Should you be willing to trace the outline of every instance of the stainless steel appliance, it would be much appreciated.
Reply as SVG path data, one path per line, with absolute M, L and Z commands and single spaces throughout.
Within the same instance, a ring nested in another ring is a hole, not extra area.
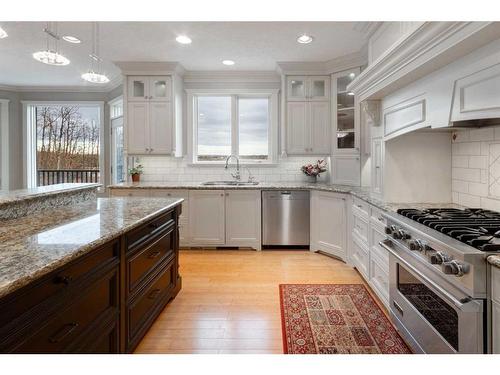
M 490 211 L 475 209 L 464 210 L 454 209 L 430 209 L 424 210 L 402 209 L 395 213 L 385 213 L 388 225 L 385 230 L 389 237 L 380 244 L 389 251 L 390 259 L 390 314 L 397 327 L 415 351 L 429 353 L 483 353 L 487 351 L 486 327 L 488 319 L 486 311 L 487 287 L 487 270 L 486 257 L 492 253 L 500 250 L 500 214 Z
M 284 245 L 291 246 L 308 246 L 310 238 L 309 233 L 310 204 L 309 197 L 309 191 L 272 190 L 262 191 L 262 237 L 264 246 L 280 246 Z

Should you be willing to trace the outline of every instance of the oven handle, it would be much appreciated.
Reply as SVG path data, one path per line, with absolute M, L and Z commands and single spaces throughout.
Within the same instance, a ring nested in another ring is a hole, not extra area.
M 482 304 L 467 297 L 461 301 L 457 299 L 449 293 L 443 289 L 437 284 L 431 280 L 421 275 L 419 275 L 423 280 L 440 293 L 460 310 L 466 312 L 478 312 L 482 311 Z M 392 245 L 392 241 L 390 239 L 386 239 L 378 243 L 400 262 L 402 263 L 416 274 L 419 274 L 419 272 L 398 254 L 394 250 L 390 245 Z M 470 309 L 472 302 L 475 308 Z

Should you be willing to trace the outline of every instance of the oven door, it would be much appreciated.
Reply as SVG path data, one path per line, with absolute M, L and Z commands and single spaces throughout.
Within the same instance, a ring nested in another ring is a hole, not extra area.
M 404 259 L 397 251 L 397 245 L 388 239 L 380 244 L 390 252 L 390 314 L 397 327 L 416 352 L 431 353 L 484 353 L 484 325 L 483 300 L 474 300 L 467 296 L 453 296 L 437 283 L 418 271 L 411 261 Z

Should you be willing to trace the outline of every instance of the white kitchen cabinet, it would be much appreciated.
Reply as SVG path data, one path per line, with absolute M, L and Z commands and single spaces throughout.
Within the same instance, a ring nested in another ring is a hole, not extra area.
M 150 190 L 148 189 L 144 189 L 140 188 L 137 189 L 125 188 L 123 189 L 110 189 L 110 196 L 115 197 L 149 197 L 150 195 Z
M 172 115 L 172 107 L 170 102 L 135 102 L 133 101 L 128 103 L 127 110 L 127 132 L 128 146 L 127 150 L 128 154 L 145 154 L 160 155 L 171 154 L 173 150 Z
M 310 247 L 310 251 L 321 251 L 340 258 L 344 260 L 346 256 L 346 198 L 344 194 L 316 191 L 312 191 L 311 196 L 311 213 L 310 234 L 311 232 Z
M 352 237 L 352 255 L 351 257 L 354 265 L 364 278 L 368 281 L 369 279 L 369 250 L 363 242 L 353 234 Z
M 170 101 L 172 96 L 171 94 L 172 88 L 171 78 L 167 76 L 127 76 L 127 83 L 128 88 L 127 93 L 127 101 Z
M 325 155 L 330 153 L 330 104 L 327 102 L 287 102 L 287 153 L 290 155 Z
M 150 189 L 150 197 L 180 198 L 185 199 L 182 203 L 182 211 L 179 217 L 179 241 L 181 247 L 186 247 L 190 246 L 189 229 L 189 191 L 180 189 Z
M 189 231 L 190 241 L 193 246 L 225 245 L 225 195 L 223 190 L 190 190 L 189 195 Z
M 382 137 L 372 138 L 371 143 L 371 192 L 380 198 L 382 196 L 383 178 L 383 147 L 384 145 Z
M 492 294 L 491 298 L 492 300 L 491 304 L 492 322 L 492 353 L 496 354 L 500 354 L 500 269 L 499 269 L 491 265 L 491 288 Z
M 250 247 L 261 250 L 261 195 L 260 190 L 244 190 L 240 191 L 234 190 L 227 190 L 225 193 L 225 246 L 231 246 Z
M 330 76 L 287 76 L 287 101 L 329 101 L 330 95 Z
M 333 154 L 331 158 L 331 180 L 333 184 L 341 184 L 346 185 L 359 186 L 360 184 L 361 173 L 360 172 L 360 155 L 337 155 Z

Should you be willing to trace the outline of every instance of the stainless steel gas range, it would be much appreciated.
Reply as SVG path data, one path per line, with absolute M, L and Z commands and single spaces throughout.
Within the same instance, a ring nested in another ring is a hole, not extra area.
M 485 353 L 488 348 L 486 330 L 488 318 L 487 313 L 487 256 L 500 250 L 500 213 L 477 209 L 460 210 L 456 209 L 401 209 L 396 213 L 384 213 L 388 224 L 386 228 L 387 238 L 380 244 L 390 252 L 390 314 L 399 330 L 416 352 L 433 353 Z

